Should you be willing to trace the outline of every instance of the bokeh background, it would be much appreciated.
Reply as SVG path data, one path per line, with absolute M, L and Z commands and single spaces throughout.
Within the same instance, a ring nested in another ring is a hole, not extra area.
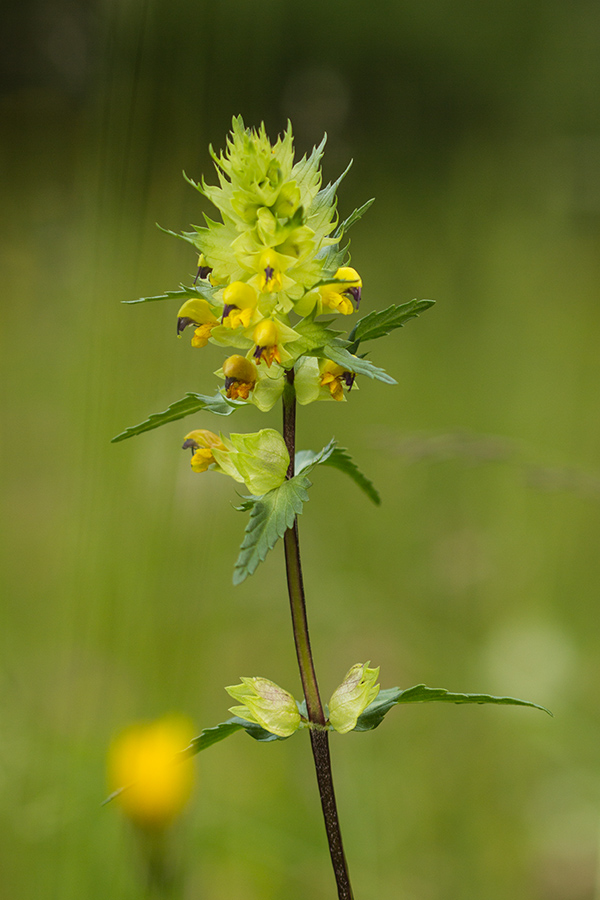
M 300 695 L 279 546 L 249 581 L 234 590 L 230 574 L 245 523 L 229 480 L 192 474 L 180 443 L 188 428 L 224 426 L 200 416 L 111 447 L 110 437 L 193 389 L 211 393 L 221 355 L 215 348 L 195 351 L 174 336 L 175 308 L 168 303 L 126 308 L 119 301 L 174 288 L 196 270 L 188 246 L 160 233 L 153 223 L 184 231 L 210 209 L 179 174 L 213 177 L 207 144 L 220 148 L 234 113 L 276 135 L 291 117 L 300 155 L 327 133 L 326 179 L 356 159 L 339 193 L 344 216 L 373 195 L 377 203 L 352 232 L 353 263 L 363 275 L 365 311 L 418 297 L 439 301 L 423 317 L 374 347 L 375 358 L 399 380 L 396 388 L 363 380 L 348 404 L 317 404 L 301 411 L 299 445 L 318 449 L 334 434 L 384 492 L 384 505 L 376 510 L 339 472 L 318 471 L 301 526 L 314 649 L 325 698 L 357 659 L 380 664 L 383 686 L 424 683 L 456 690 L 516 694 L 553 708 L 554 720 L 535 710 L 431 705 L 398 708 L 375 733 L 331 738 L 339 805 L 357 900 L 597 900 L 600 896 L 600 553 L 599 287 L 600 283 L 600 6 L 591 0 L 430 0 L 318 2 L 314 0 L 32 0 L 5 4 L 0 38 L 2 347 L 2 587 L 0 757 L 0 894 L 12 900 L 143 897 L 138 847 L 116 807 L 103 807 L 105 751 L 112 736 L 130 722 L 178 711 L 192 717 L 199 731 L 228 717 L 224 685 L 261 673 Z M 240 733 L 199 756 L 196 796 L 171 837 L 189 900 L 327 900 L 335 896 L 306 734 L 282 744 L 259 745 Z M 237 414 L 234 431 L 278 425 L 278 415 Z

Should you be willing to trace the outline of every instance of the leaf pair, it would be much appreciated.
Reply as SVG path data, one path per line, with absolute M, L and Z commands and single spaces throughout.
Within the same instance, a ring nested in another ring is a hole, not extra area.
M 353 732 L 363 732 L 375 729 L 379 726 L 388 712 L 395 706 L 408 703 L 441 702 L 460 704 L 486 704 L 529 707 L 541 710 L 552 716 L 550 710 L 533 702 L 510 697 L 476 693 L 457 693 L 439 688 L 430 688 L 423 683 L 407 689 L 393 688 L 381 690 L 378 696 L 365 710 L 359 718 Z M 188 756 L 192 756 L 242 729 L 257 741 L 266 742 L 277 740 L 284 740 L 253 723 L 234 717 L 214 727 L 203 730 L 198 737 L 194 738 L 190 745 L 184 752 Z

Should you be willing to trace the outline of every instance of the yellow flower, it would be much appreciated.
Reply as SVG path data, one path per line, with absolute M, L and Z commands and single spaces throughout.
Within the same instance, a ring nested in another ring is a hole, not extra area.
M 263 360 L 269 368 L 274 361 L 281 364 L 288 362 L 293 358 L 285 348 L 285 344 L 298 340 L 299 336 L 295 331 L 276 318 L 265 318 L 258 323 L 252 332 L 252 339 L 255 345 L 254 356 L 258 364 Z
M 282 289 L 282 270 L 278 253 L 272 249 L 267 249 L 262 254 L 259 261 L 260 283 L 260 291 L 267 293 L 279 291 Z
M 256 290 L 249 284 L 239 281 L 234 281 L 223 290 L 223 300 L 224 306 L 222 318 L 223 325 L 233 329 L 242 326 L 246 328 L 250 325 L 257 305 L 258 297 Z
M 259 362 L 264 360 L 269 368 L 274 361 L 281 363 L 281 357 L 278 345 L 279 336 L 277 326 L 274 320 L 270 319 L 263 319 L 255 328 L 253 334 L 253 338 L 256 348 L 254 352 L 254 356 Z
M 183 809 L 191 794 L 194 772 L 190 761 L 178 756 L 188 745 L 194 733 L 191 722 L 183 717 L 170 716 L 151 722 L 132 725 L 116 737 L 110 746 L 108 762 L 108 777 L 111 790 L 123 789 L 116 799 L 125 814 L 137 825 L 146 829 L 161 829 L 168 825 Z
M 250 360 L 240 355 L 234 354 L 226 359 L 223 365 L 223 374 L 225 377 L 225 385 L 227 397 L 234 400 L 240 398 L 247 400 L 251 391 L 253 391 L 257 381 L 258 373 L 255 364 Z
M 327 388 L 330 392 L 333 399 L 337 401 L 341 401 L 345 399 L 343 389 L 345 384 L 350 391 L 355 379 L 355 374 L 349 371 L 329 360 L 327 360 L 319 366 L 321 374 L 320 383 L 321 387 Z
M 335 283 L 321 286 L 319 289 L 323 306 L 336 310 L 341 314 L 348 315 L 354 311 L 354 302 L 358 310 L 361 297 L 362 282 L 356 270 L 351 267 L 342 267 L 337 270 L 334 277 L 348 283 Z
M 213 449 L 226 450 L 226 448 L 220 437 L 211 431 L 201 429 L 193 431 L 186 435 L 182 449 L 192 449 L 191 467 L 194 471 L 200 473 L 205 472 L 211 464 L 216 463 L 213 453 Z
M 218 320 L 212 311 L 207 301 L 201 298 L 194 298 L 186 301 L 179 310 L 177 316 L 177 332 L 179 336 L 190 324 L 196 328 L 192 340 L 192 346 L 198 348 L 206 345 L 210 336 L 212 329 L 219 324 Z

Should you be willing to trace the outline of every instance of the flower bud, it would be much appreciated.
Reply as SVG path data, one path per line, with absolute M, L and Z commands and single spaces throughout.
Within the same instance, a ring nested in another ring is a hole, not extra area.
M 180 754 L 188 745 L 194 733 L 191 722 L 184 718 L 172 716 L 163 718 L 154 722 L 132 725 L 115 738 L 109 750 L 108 772 L 110 790 L 124 789 L 116 796 L 116 801 L 128 817 L 138 826 L 150 830 L 162 829 L 169 824 L 183 809 L 189 798 L 193 783 L 194 770 L 190 760 L 183 759 Z
M 217 462 L 216 461 L 212 451 L 216 448 L 227 450 L 220 437 L 212 432 L 204 429 L 191 431 L 185 438 L 181 449 L 191 449 L 192 453 L 191 466 L 194 471 L 200 473 L 204 472 L 208 469 L 210 465 Z
M 226 359 L 223 365 L 223 372 L 225 379 L 226 394 L 229 399 L 236 399 L 241 398 L 246 400 L 256 384 L 258 374 L 255 364 L 250 360 L 238 354 L 234 354 Z
M 358 718 L 367 707 L 378 695 L 381 686 L 376 683 L 379 673 L 379 668 L 368 668 L 369 662 L 362 664 L 355 664 L 348 672 L 343 681 L 334 692 L 329 702 L 329 724 L 337 731 L 343 734 L 348 732 L 356 726 Z
M 268 731 L 281 737 L 289 737 L 300 727 L 301 719 L 297 704 L 293 696 L 273 682 L 265 678 L 259 677 L 241 677 L 241 684 L 224 688 L 232 697 L 243 705 L 230 708 L 230 713 L 257 724 Z

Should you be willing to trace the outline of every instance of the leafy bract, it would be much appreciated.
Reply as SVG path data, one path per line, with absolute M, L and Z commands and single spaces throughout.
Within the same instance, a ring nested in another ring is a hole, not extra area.
M 342 222 L 340 224 L 333 235 L 336 239 L 340 239 L 367 211 L 373 203 L 375 198 L 372 198 L 364 203 L 362 206 L 354 210 L 353 213 Z
M 328 359 L 344 368 L 344 369 L 357 374 L 365 375 L 372 379 L 375 379 L 388 384 L 396 384 L 395 379 L 383 370 L 364 358 L 357 357 L 350 353 L 345 347 L 343 342 L 337 339 L 321 348 L 306 353 L 310 355 L 320 358 Z
M 344 171 L 335 182 L 329 184 L 324 188 L 318 192 L 310 207 L 307 212 L 307 224 L 316 231 L 326 227 L 328 221 L 330 221 L 332 213 L 332 206 L 335 206 L 337 200 L 336 195 L 337 190 L 344 177 L 345 177 L 352 165 L 352 160 Z
M 349 340 L 352 344 L 352 349 L 356 350 L 360 342 L 385 336 L 394 330 L 401 327 L 408 321 L 434 305 L 435 301 L 431 300 L 415 300 L 401 305 L 393 305 L 383 311 L 373 311 L 358 321 L 349 335 Z
M 243 508 L 248 509 L 251 502 L 250 518 L 245 530 L 245 535 L 234 568 L 233 583 L 238 584 L 253 573 L 276 543 L 294 523 L 295 517 L 302 512 L 303 505 L 308 499 L 307 491 L 311 484 L 305 474 L 300 474 L 286 481 L 279 487 L 260 497 L 247 498 Z
M 320 322 L 315 322 L 309 318 L 305 318 L 295 325 L 294 331 L 302 337 L 294 344 L 301 344 L 303 352 L 310 351 L 324 346 L 328 344 L 338 336 L 341 332 L 331 329 L 329 326 L 332 320 Z
M 337 447 L 334 439 L 318 453 L 308 450 L 296 452 L 295 467 L 297 475 L 308 471 L 315 466 L 321 464 L 335 468 L 347 474 L 367 495 L 376 505 L 380 505 L 381 501 L 380 495 L 372 483 L 359 469 L 345 448 Z
M 202 410 L 206 410 L 218 415 L 227 416 L 245 404 L 240 401 L 232 401 L 224 398 L 219 392 L 212 397 L 195 393 L 187 393 L 183 398 L 173 403 L 163 412 L 152 414 L 145 420 L 139 424 L 129 427 L 113 438 L 111 442 L 118 442 L 187 416 Z
M 510 697 L 476 693 L 455 693 L 439 688 L 429 688 L 423 683 L 407 689 L 393 688 L 381 690 L 378 696 L 365 710 L 359 718 L 354 730 L 359 732 L 371 730 L 378 726 L 393 706 L 403 703 L 418 702 L 443 702 L 459 704 L 490 704 L 532 707 L 544 711 L 552 716 L 551 712 L 546 708 L 533 702 Z

